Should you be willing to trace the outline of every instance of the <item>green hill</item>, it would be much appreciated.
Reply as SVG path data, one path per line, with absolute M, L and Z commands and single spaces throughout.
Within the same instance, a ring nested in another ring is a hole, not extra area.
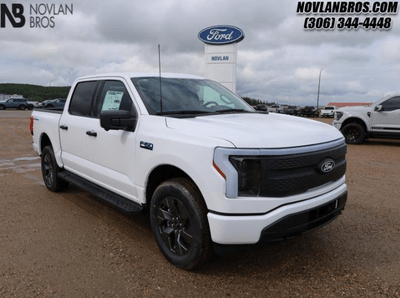
M 66 98 L 71 87 L 47 87 L 35 85 L 23 84 L 15 84 L 5 83 L 0 85 L 0 94 L 16 94 L 21 95 L 25 98 L 30 101 L 37 101 L 41 102 L 45 100 L 49 100 L 57 98 Z

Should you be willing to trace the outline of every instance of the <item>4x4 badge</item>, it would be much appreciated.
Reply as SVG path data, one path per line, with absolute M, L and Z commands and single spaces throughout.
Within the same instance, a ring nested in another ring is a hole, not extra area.
M 334 160 L 330 159 L 325 159 L 327 160 L 323 160 L 320 164 L 320 171 L 323 173 L 327 173 L 331 172 L 334 168 L 335 167 L 335 163 Z

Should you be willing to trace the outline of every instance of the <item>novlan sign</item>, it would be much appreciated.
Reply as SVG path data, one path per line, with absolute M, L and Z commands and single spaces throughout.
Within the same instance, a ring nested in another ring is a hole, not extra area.
M 237 53 L 237 44 L 244 39 L 244 33 L 240 28 L 229 25 L 216 25 L 203 29 L 198 33 L 198 37 L 205 45 L 205 77 L 218 81 L 227 88 L 236 93 L 236 75 Z
M 221 26 L 214 26 L 206 28 L 200 31 L 197 37 L 202 41 L 207 44 L 218 45 L 222 45 L 240 42 L 240 41 L 244 39 L 244 34 L 242 30 L 238 27 L 225 25 Z

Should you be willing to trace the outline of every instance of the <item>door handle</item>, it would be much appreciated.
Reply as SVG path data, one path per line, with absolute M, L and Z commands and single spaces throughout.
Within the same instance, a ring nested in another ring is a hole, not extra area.
M 68 130 L 68 126 L 66 125 L 62 125 L 61 124 L 60 129 L 67 130 Z
M 93 131 L 86 131 L 86 134 L 90 136 L 97 137 L 97 132 Z

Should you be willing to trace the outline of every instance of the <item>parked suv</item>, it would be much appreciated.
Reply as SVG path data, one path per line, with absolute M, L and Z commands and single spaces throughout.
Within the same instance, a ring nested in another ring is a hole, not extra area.
M 64 98 L 56 98 L 58 99 L 51 100 L 47 100 L 43 102 L 41 106 L 44 108 L 63 108 L 66 102 L 66 99 Z
M 346 143 L 353 144 L 359 144 L 369 138 L 400 138 L 400 94 L 399 95 L 385 97 L 370 106 L 364 107 L 365 106 L 346 107 L 336 110 L 333 125 L 342 132 L 346 140 Z
M 33 105 L 33 104 L 27 102 L 27 100 L 23 98 L 11 98 L 9 99 L 4 101 L 0 101 L 0 110 L 10 109 L 10 108 L 22 110 L 28 109 L 32 110 L 34 106 Z

